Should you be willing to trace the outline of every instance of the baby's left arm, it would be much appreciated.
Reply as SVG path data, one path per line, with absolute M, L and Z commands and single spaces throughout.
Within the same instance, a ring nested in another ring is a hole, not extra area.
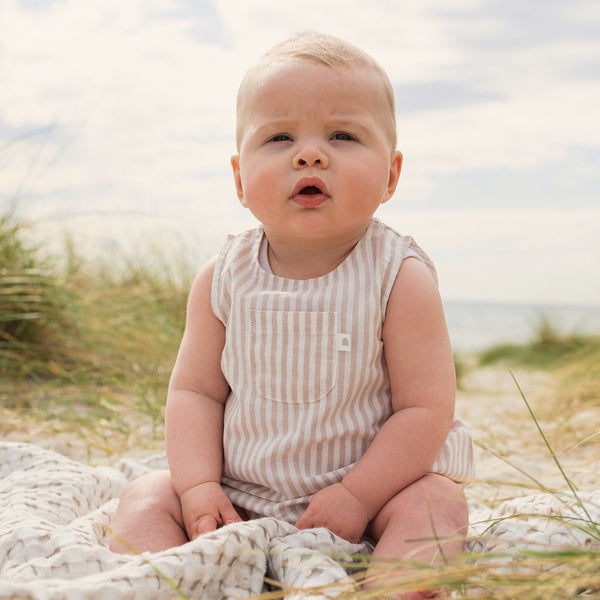
M 345 537 L 337 528 L 351 526 L 346 520 L 354 521 L 352 537 L 356 537 L 356 531 L 365 527 L 391 498 L 429 471 L 438 455 L 450 430 L 453 421 L 456 383 L 453 357 L 441 301 L 436 284 L 428 269 L 418 259 L 410 258 L 405 260 L 398 274 L 389 299 L 383 331 L 384 352 L 389 374 L 394 412 L 376 436 L 369 448 L 340 484 L 327 488 L 316 494 L 297 524 L 301 527 L 326 526 Z M 350 516 L 342 507 L 355 503 L 349 501 L 350 495 L 357 501 Z M 330 521 L 337 514 L 339 525 Z M 333 502 L 340 506 L 326 509 Z

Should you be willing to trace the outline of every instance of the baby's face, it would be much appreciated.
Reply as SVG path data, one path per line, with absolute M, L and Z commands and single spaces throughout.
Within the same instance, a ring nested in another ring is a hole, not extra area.
M 366 68 L 333 68 L 306 60 L 273 65 L 255 77 L 247 87 L 238 112 L 239 154 L 231 159 L 239 199 L 263 224 L 270 241 L 291 244 L 301 247 L 343 244 L 360 237 L 370 222 L 375 210 L 393 194 L 401 168 L 401 156 L 391 145 L 389 110 L 382 84 L 376 75 Z

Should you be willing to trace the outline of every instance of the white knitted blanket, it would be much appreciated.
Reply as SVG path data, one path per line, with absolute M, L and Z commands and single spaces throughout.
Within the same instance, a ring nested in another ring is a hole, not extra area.
M 157 553 L 126 556 L 111 553 L 108 549 L 109 533 L 120 493 L 128 481 L 152 469 L 166 467 L 164 456 L 146 460 L 122 460 L 111 467 L 91 467 L 33 445 L 7 442 L 0 444 L 0 598 L 53 600 L 174 598 L 178 595 L 206 599 L 218 599 L 247 597 L 265 591 L 265 576 L 289 588 L 288 598 L 325 597 L 323 593 L 312 588 L 328 585 L 327 597 L 353 588 L 346 569 L 352 562 L 352 554 L 368 554 L 368 546 L 349 544 L 324 529 L 298 530 L 290 524 L 269 518 L 228 526 L 180 547 Z M 579 519 L 582 510 L 572 496 L 563 502 L 546 494 L 516 500 L 492 511 L 481 506 L 473 507 L 471 518 L 474 549 L 483 550 L 502 544 L 586 544 L 585 531 L 571 527 L 568 523 L 538 516 L 553 513 Z M 585 495 L 586 509 L 597 523 L 600 517 L 600 496 L 599 492 Z M 501 520 L 490 528 L 490 524 L 512 512 L 531 513 L 532 517 Z

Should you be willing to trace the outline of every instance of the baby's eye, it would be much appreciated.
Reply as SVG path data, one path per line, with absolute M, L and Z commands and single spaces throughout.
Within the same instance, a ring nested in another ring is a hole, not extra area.
M 332 137 L 332 139 L 337 140 L 346 141 L 350 141 L 354 138 L 351 135 L 344 132 L 336 132 Z
M 284 134 L 279 134 L 277 135 L 272 137 L 270 141 L 277 142 L 290 141 L 291 139 L 290 135 Z

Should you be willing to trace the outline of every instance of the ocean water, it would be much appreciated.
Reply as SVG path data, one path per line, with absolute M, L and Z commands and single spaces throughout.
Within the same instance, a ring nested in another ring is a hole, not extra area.
M 467 353 L 482 350 L 498 343 L 523 343 L 533 338 L 542 319 L 547 319 L 557 331 L 563 333 L 600 334 L 600 306 L 580 306 L 574 305 L 562 306 L 445 300 L 444 305 L 448 327 L 454 351 Z

